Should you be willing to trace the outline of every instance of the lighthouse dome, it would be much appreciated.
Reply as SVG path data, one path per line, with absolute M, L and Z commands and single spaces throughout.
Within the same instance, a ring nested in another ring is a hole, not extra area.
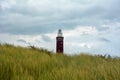
M 62 30 L 60 28 L 58 31 L 58 37 L 62 37 Z

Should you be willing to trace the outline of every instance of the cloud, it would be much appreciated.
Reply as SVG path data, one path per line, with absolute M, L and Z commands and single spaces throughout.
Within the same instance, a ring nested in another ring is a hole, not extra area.
M 46 36 L 47 35 L 42 35 L 42 39 L 46 42 L 50 42 L 51 41 L 50 37 Z
M 119 6 L 118 3 L 120 1 L 116 0 L 117 1 L 110 0 L 109 2 L 105 1 L 101 0 L 102 1 L 90 0 L 85 1 L 81 0 L 82 1 L 74 0 L 76 1 L 68 0 L 69 1 L 63 0 L 58 0 L 60 1 L 52 0 L 53 1 L 45 0 L 23 0 L 2 0 L 0 4 L 1 6 L 0 12 L 1 10 L 0 17 L 0 26 L 2 30 L 0 30 L 1 33 L 10 32 L 8 33 L 17 34 L 36 34 L 52 32 L 59 28 L 67 29 L 71 29 L 77 26 L 77 25 L 86 26 L 94 26 L 100 29 L 100 30 L 104 30 L 106 29 L 98 25 L 104 24 L 103 23 L 107 20 L 108 20 L 112 22 L 115 20 L 119 21 L 119 8 L 116 6 Z M 8 6 L 9 7 L 4 7 L 4 6 Z M 105 3 L 107 2 L 107 4 Z
M 75 42 L 77 43 L 73 42 L 75 43 L 71 43 L 71 46 L 73 46 L 81 48 L 92 48 L 93 46 L 93 44 L 91 43 L 81 43 Z
M 13 43 L 19 45 L 26 46 L 28 45 L 24 43 L 29 43 L 38 47 L 42 47 L 51 50 L 55 48 L 55 41 L 58 29 L 62 29 L 63 31 L 64 38 L 65 42 L 65 52 L 72 53 L 82 52 L 99 53 L 105 53 L 116 54 L 120 52 L 119 42 L 120 36 L 119 38 L 120 30 L 120 16 L 119 18 L 120 13 L 120 9 L 119 0 L 111 0 L 107 1 L 103 0 L 73 0 L 58 0 L 60 1 L 52 0 L 53 1 L 45 0 L 0 0 L 0 38 L 1 38 L 0 42 L 4 43 L 5 42 Z M 50 45 L 52 46 L 47 46 Z
M 12 8 L 15 4 L 16 6 L 16 1 L 14 0 L 1 0 L 0 3 L 0 8 L 5 11 L 6 10 Z
M 98 32 L 96 28 L 91 26 L 78 26 L 73 29 L 66 31 L 68 30 L 64 31 L 64 35 L 65 37 L 69 37 L 74 36 L 72 37 L 78 36 L 76 37 L 83 35 L 93 35 L 98 33 L 96 32 Z
M 111 42 L 111 41 L 105 38 L 99 38 L 100 41 L 107 42 Z
M 21 39 L 16 40 L 19 42 L 21 42 L 27 44 L 28 44 L 25 40 Z

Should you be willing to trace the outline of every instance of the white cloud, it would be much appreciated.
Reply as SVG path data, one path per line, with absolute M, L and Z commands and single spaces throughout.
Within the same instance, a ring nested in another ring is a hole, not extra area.
M 34 45 L 36 47 L 38 47 L 41 48 L 39 47 L 47 49 L 52 51 L 56 49 L 54 49 L 55 47 L 55 41 L 53 40 L 49 42 L 47 42 L 43 39 L 42 35 L 18 35 L 10 34 L 2 33 L 4 34 L 0 34 L 1 39 L 0 42 L 1 43 L 7 43 L 15 45 L 24 46 L 22 47 L 27 47 L 31 45 L 33 46 Z
M 76 37 L 83 35 L 94 35 L 98 33 L 97 29 L 95 27 L 89 26 L 76 26 L 78 27 L 73 28 L 75 29 L 69 30 L 64 31 L 64 36 L 67 37 L 71 37 L 72 36 L 73 37 L 78 36 Z
M 26 42 L 36 46 L 46 48 L 51 50 L 52 49 L 56 50 L 55 49 L 55 41 L 57 33 L 57 29 L 61 28 L 62 30 L 63 28 L 63 33 L 65 41 L 65 52 L 69 53 L 69 52 L 73 53 L 78 51 L 79 52 L 83 52 L 98 53 L 96 52 L 103 53 L 108 53 L 112 54 L 114 53 L 116 54 L 120 52 L 119 42 L 120 36 L 119 38 L 120 30 L 120 19 L 119 14 L 120 16 L 119 0 L 109 0 L 109 2 L 104 0 L 73 0 L 58 0 L 60 1 L 55 0 L 49 1 L 51 0 L 0 0 L 0 36 L 1 40 L 0 40 L 2 43 L 6 42 L 21 45 L 27 46 L 29 44 L 25 44 Z
M 73 42 L 68 44 L 71 44 L 71 46 L 82 48 L 87 48 L 85 49 L 89 48 L 92 48 L 93 47 L 93 43 L 83 43 L 75 42 L 77 43 Z
M 16 1 L 14 0 L 3 0 L 5 1 L 1 1 L 0 4 L 0 8 L 2 8 L 4 10 L 12 8 L 15 4 L 16 6 Z
M 92 54 L 107 54 L 105 53 L 112 55 L 117 56 L 115 55 L 119 56 L 118 52 L 119 53 L 120 52 L 119 50 L 120 48 L 118 43 L 119 43 L 120 36 L 119 38 L 119 35 L 116 39 L 116 33 L 118 36 L 119 30 L 115 30 L 118 28 L 114 27 L 113 29 L 113 27 L 115 24 L 113 25 L 109 25 L 105 26 L 104 24 L 104 27 L 110 26 L 112 26 L 108 28 L 107 31 L 99 31 L 96 27 L 88 26 L 76 26 L 75 28 L 67 30 L 63 30 L 64 42 L 64 47 L 65 53 L 70 54 L 82 52 L 88 52 Z M 31 44 L 29 45 L 33 45 L 37 47 L 41 47 L 46 49 L 51 50 L 55 52 L 56 45 L 55 47 L 56 41 L 57 31 L 55 31 L 51 33 L 47 33 L 38 35 L 22 35 L 6 34 L 0 34 L 1 39 L 0 42 L 4 43 L 5 42 L 17 45 L 25 46 L 29 46 L 28 42 L 29 43 Z M 51 39 L 48 41 L 44 40 L 44 39 L 45 38 L 43 37 Z M 116 23 L 116 26 L 117 24 L 119 28 L 119 23 Z M 110 40 L 110 42 L 106 42 L 106 40 Z M 100 33 L 102 33 L 103 32 L 102 36 Z

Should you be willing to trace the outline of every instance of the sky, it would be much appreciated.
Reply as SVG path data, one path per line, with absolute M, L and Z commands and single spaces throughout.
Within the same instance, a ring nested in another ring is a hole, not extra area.
M 93 55 L 100 54 L 104 55 L 105 54 L 109 54 L 113 56 L 120 56 L 120 26 L 120 0 L 0 0 L 0 43 L 7 43 L 21 46 L 26 47 L 30 45 L 33 45 L 40 48 L 44 48 L 55 52 L 56 50 L 56 38 L 58 30 L 58 29 L 62 29 L 63 34 L 64 38 L 64 50 L 65 54 L 78 54 L 82 52 L 86 52 Z

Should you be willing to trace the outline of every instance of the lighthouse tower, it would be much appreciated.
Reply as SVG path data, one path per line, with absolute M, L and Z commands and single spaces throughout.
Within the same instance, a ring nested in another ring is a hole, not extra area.
M 63 43 L 64 44 L 63 42 L 64 38 L 62 35 L 62 30 L 60 29 L 59 28 L 58 33 L 56 39 L 56 53 L 63 53 L 64 51 L 63 47 L 64 47 Z

